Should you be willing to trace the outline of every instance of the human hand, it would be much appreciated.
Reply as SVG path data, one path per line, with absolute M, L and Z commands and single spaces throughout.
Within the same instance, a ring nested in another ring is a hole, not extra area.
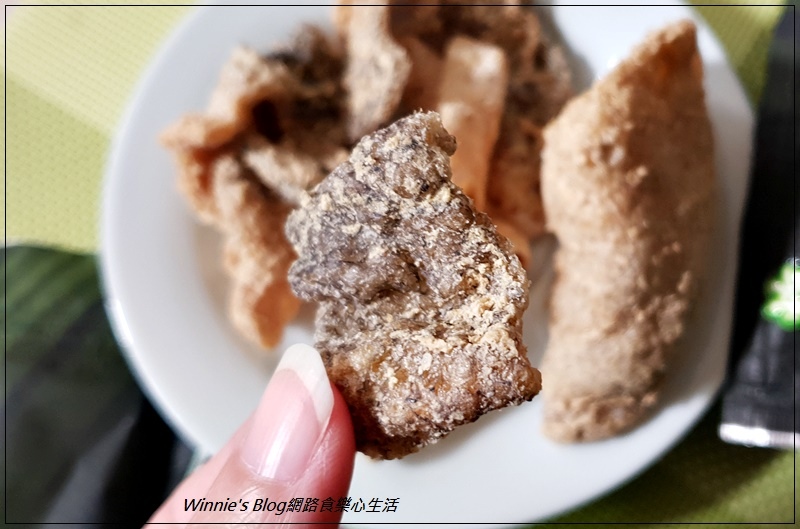
M 342 512 L 321 511 L 318 505 L 314 511 L 278 513 L 280 503 L 299 498 L 337 499 L 346 495 L 351 479 L 355 453 L 354 434 L 347 406 L 336 388 L 329 382 L 319 354 L 310 346 L 294 345 L 285 352 L 256 410 L 219 452 L 182 482 L 150 519 L 149 524 L 166 523 L 186 524 L 178 527 L 190 527 L 195 523 L 214 522 L 237 523 L 324 522 L 339 523 Z M 192 499 L 196 507 L 202 501 L 219 502 L 218 507 L 232 506 L 234 510 L 192 510 Z M 255 510 L 258 499 L 266 506 L 266 498 L 276 503 L 272 510 Z

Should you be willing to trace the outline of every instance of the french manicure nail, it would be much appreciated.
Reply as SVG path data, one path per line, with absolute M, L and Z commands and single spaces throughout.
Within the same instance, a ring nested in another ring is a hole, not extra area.
M 287 349 L 278 365 L 254 415 L 252 426 L 242 446 L 242 459 L 255 472 L 267 479 L 284 482 L 292 482 L 302 476 L 311 459 L 326 428 L 333 408 L 333 394 L 319 353 L 309 345 L 297 344 Z

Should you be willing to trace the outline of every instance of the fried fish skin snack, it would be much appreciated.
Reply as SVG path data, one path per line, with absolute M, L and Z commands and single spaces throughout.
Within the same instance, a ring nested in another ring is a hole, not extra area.
M 246 47 L 237 47 L 223 68 L 206 112 L 185 115 L 161 134 L 161 142 L 175 153 L 179 169 L 179 187 L 200 219 L 207 223 L 217 225 L 217 208 L 211 193 L 211 164 L 234 145 L 243 144 L 244 155 L 240 158 L 259 178 L 264 184 L 290 202 L 325 176 L 347 154 L 343 115 L 344 89 L 340 81 L 344 64 L 340 43 L 315 26 L 305 26 L 288 45 L 264 56 Z
M 217 85 L 212 95 L 206 112 L 202 114 L 188 114 L 169 127 L 161 134 L 160 139 L 164 145 L 174 150 L 189 149 L 213 149 L 218 148 L 233 140 L 236 135 L 250 125 L 252 121 L 251 111 L 258 102 L 265 99 L 281 99 L 287 97 L 287 90 L 294 85 L 290 71 L 285 65 L 275 61 L 267 61 L 250 48 L 241 46 L 234 49 L 230 58 L 221 71 Z
M 466 148 L 459 151 L 461 156 L 473 150 L 470 144 L 482 145 L 490 138 L 493 144 L 486 176 L 468 175 L 469 186 L 463 188 L 482 211 L 486 211 L 493 219 L 502 219 L 507 234 L 532 239 L 544 233 L 544 212 L 541 202 L 539 179 L 541 128 L 557 113 L 572 94 L 570 73 L 562 51 L 543 37 L 538 19 L 533 10 L 516 0 L 483 2 L 466 2 L 458 1 L 389 3 L 380 7 L 357 5 L 341 0 L 334 17 L 337 28 L 359 55 L 350 59 L 349 71 L 365 73 L 391 80 L 390 86 L 403 88 L 399 105 L 396 90 L 381 90 L 377 82 L 348 83 L 357 92 L 350 96 L 352 101 L 362 100 L 362 104 L 350 104 L 352 129 L 361 134 L 369 133 L 391 116 L 396 118 L 417 110 L 439 110 L 445 118 L 453 108 L 442 108 L 437 96 L 448 90 L 441 79 L 448 50 L 454 41 L 469 39 L 502 49 L 507 67 L 508 83 L 499 134 L 486 135 L 487 127 L 479 127 L 475 139 L 454 127 L 452 131 Z M 460 121 L 468 112 L 458 111 Z M 354 16 L 360 16 L 362 21 L 355 23 Z M 459 170 L 454 170 L 459 185 Z M 350 135 L 354 142 L 359 136 Z
M 489 163 L 498 135 L 504 104 L 508 79 L 508 69 L 505 56 L 499 47 L 464 37 L 455 37 L 448 43 L 439 95 L 438 109 L 444 125 L 460 142 L 460 149 L 452 156 L 451 163 L 454 182 L 473 200 L 478 211 L 486 211 L 486 191 Z
M 405 36 L 398 41 L 405 48 L 411 62 L 411 68 L 401 101 L 401 112 L 407 108 L 411 112 L 421 110 L 430 110 L 436 108 L 438 101 L 443 65 L 443 58 L 438 55 L 436 51 L 414 36 Z
M 282 230 L 290 207 L 258 183 L 254 175 L 248 173 L 233 155 L 227 154 L 217 159 L 213 165 L 213 192 L 219 209 L 220 221 L 225 238 L 225 264 L 232 282 L 232 289 L 229 301 L 229 314 L 234 325 L 245 337 L 267 349 L 274 347 L 280 341 L 284 327 L 295 317 L 300 307 L 300 302 L 293 294 L 287 280 L 288 269 L 296 257 Z
M 219 227 L 220 221 L 218 208 L 213 195 L 212 166 L 215 161 L 243 131 L 253 124 L 252 109 L 264 98 L 282 99 L 286 97 L 288 87 L 293 86 L 290 70 L 285 64 L 267 61 L 249 48 L 237 47 L 223 68 L 206 113 L 187 114 L 164 130 L 160 136 L 161 143 L 175 154 L 178 170 L 178 187 L 199 219 L 205 223 Z
M 503 33 L 503 23 L 495 22 L 497 32 L 505 37 L 496 39 L 499 44 L 505 44 L 508 55 L 511 75 L 507 92 L 504 115 L 491 166 L 487 192 L 488 212 L 492 218 L 502 218 L 531 240 L 545 233 L 545 219 L 540 190 L 540 155 L 542 147 L 541 129 L 557 114 L 572 95 L 570 72 L 561 49 L 548 43 L 542 34 L 538 18 L 528 9 L 508 7 L 508 10 L 517 9 L 513 24 L 506 24 L 516 30 Z
M 713 219 L 714 168 L 712 131 L 705 106 L 701 64 L 693 23 L 681 20 L 649 35 L 609 76 L 570 103 L 545 130 L 542 188 L 549 226 L 561 243 L 556 258 L 556 278 L 551 298 L 550 339 L 541 370 L 546 380 L 543 431 L 552 439 L 568 442 L 601 439 L 625 431 L 640 422 L 655 404 L 678 339 L 682 336 L 688 313 L 702 272 Z
M 302 299 L 319 302 L 315 340 L 330 376 L 347 400 L 353 420 L 359 449 L 371 457 L 391 459 L 405 456 L 443 437 L 459 425 L 472 422 L 488 411 L 532 399 L 541 388 L 540 372 L 530 366 L 522 339 L 522 316 L 528 302 L 528 280 L 508 241 L 499 235 L 487 216 L 474 210 L 469 199 L 450 180 L 449 156 L 455 151 L 455 141 L 443 127 L 437 113 L 415 113 L 361 140 L 347 161 L 320 183 L 287 221 L 287 234 L 299 257 L 288 274 L 295 293 Z
M 407 52 L 396 41 L 390 30 L 390 5 L 355 6 L 339 5 L 335 16 L 336 22 L 344 27 L 340 29 L 346 41 L 347 59 L 343 82 L 348 94 L 347 102 L 348 120 L 347 125 L 348 139 L 354 143 L 364 135 L 372 132 L 390 119 L 400 103 L 411 69 L 411 63 Z
M 300 303 L 288 285 L 287 273 L 294 254 L 283 233 L 283 225 L 290 209 L 304 193 L 347 157 L 343 110 L 344 90 L 340 81 L 345 59 L 340 43 L 315 26 L 305 26 L 289 44 L 263 56 L 245 47 L 236 48 L 223 70 L 208 107 L 204 113 L 185 116 L 161 134 L 161 141 L 174 152 L 179 168 L 179 188 L 200 220 L 219 230 L 224 235 L 224 260 L 230 280 L 229 318 L 242 335 L 263 348 L 270 349 L 280 342 L 283 328 L 297 314 Z

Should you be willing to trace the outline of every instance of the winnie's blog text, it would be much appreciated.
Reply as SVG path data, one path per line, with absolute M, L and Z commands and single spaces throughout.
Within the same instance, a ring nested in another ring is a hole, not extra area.
M 184 503 L 185 511 L 190 512 L 269 512 L 279 516 L 287 512 L 397 512 L 400 498 L 372 498 L 366 501 L 361 498 L 341 497 L 337 499 L 330 497 L 324 499 L 299 497 L 280 501 L 265 497 L 252 500 L 236 499 L 227 498 L 223 501 L 204 498 L 185 498 Z

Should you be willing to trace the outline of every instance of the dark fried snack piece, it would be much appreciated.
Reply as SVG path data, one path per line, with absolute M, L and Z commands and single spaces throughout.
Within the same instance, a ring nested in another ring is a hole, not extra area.
M 528 280 L 508 241 L 498 233 L 487 215 L 475 211 L 470 201 L 452 181 L 448 158 L 455 150 L 455 139 L 444 129 L 437 113 L 415 113 L 361 140 L 346 161 L 316 187 L 287 221 L 287 234 L 299 257 L 288 275 L 293 289 L 301 299 L 319 302 L 315 340 L 332 381 L 340 388 L 351 410 L 359 449 L 372 457 L 391 459 L 412 453 L 442 437 L 461 424 L 472 422 L 488 411 L 532 399 L 542 387 L 539 372 L 530 365 L 522 339 L 522 315 L 528 303 Z
M 438 103 L 441 78 L 444 63 L 443 58 L 434 50 L 414 36 L 405 36 L 398 41 L 405 49 L 411 62 L 411 68 L 400 104 L 400 112 L 405 113 L 421 110 L 430 110 L 435 109 Z
M 698 52 L 694 24 L 683 20 L 649 35 L 614 71 L 568 105 L 545 130 L 542 178 L 542 190 L 549 226 L 560 242 L 555 264 L 557 275 L 551 298 L 549 341 L 542 368 L 546 380 L 544 433 L 559 441 L 593 440 L 615 435 L 639 423 L 655 404 L 685 325 L 703 270 L 713 218 L 714 164 L 712 132 L 704 100 L 702 63 Z
M 412 35 L 427 38 L 438 36 L 442 33 L 442 21 L 439 15 L 440 7 L 439 3 L 428 0 L 395 0 L 389 3 L 393 6 L 390 13 L 390 24 L 392 32 L 397 38 L 402 38 L 408 35 Z

